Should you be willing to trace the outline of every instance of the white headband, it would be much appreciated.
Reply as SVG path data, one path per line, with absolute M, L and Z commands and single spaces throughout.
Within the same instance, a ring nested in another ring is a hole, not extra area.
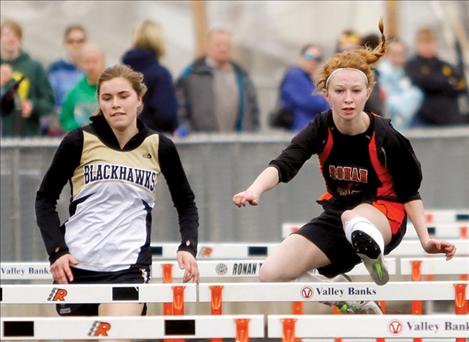
M 348 67 L 344 68 L 338 68 L 336 69 L 330 74 L 325 83 L 325 88 L 327 88 L 329 80 L 331 79 L 333 75 L 340 71 L 345 70 L 351 70 L 358 71 L 364 77 L 367 84 L 368 84 L 368 78 L 365 73 L 361 70 L 356 68 L 351 68 Z

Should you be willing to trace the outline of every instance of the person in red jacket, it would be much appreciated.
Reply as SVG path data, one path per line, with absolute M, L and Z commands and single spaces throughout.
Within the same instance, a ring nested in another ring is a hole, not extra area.
M 316 84 L 329 101 L 331 110 L 319 115 L 292 139 L 290 144 L 256 179 L 247 189 L 233 196 L 234 205 L 240 207 L 259 204 L 261 196 L 264 192 L 275 187 L 278 183 L 290 181 L 309 158 L 314 154 L 318 155 L 322 174 L 325 180 L 327 191 L 318 201 L 324 209 L 323 213 L 306 224 L 297 232 L 288 236 L 272 254 L 267 257 L 260 270 L 260 281 L 289 281 L 301 276 L 312 269 L 317 269 L 319 273 L 328 277 L 334 277 L 349 271 L 356 265 L 363 261 L 374 282 L 380 285 L 387 284 L 389 277 L 382 257 L 398 245 L 405 233 L 407 215 L 412 222 L 418 234 L 423 249 L 428 253 L 444 253 L 448 259 L 454 256 L 455 246 L 449 243 L 430 238 L 426 228 L 423 204 L 419 192 L 422 176 L 420 165 L 408 140 L 392 127 L 389 120 L 364 111 L 364 106 L 370 95 L 374 82 L 372 67 L 385 53 L 386 41 L 383 32 L 383 23 L 380 22 L 381 37 L 379 46 L 372 50 L 365 48 L 336 54 L 323 67 Z

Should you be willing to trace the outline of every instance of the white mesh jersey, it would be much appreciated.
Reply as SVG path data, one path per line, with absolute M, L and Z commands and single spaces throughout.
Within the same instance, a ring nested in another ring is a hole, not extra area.
M 65 241 L 71 254 L 75 256 L 80 262 L 78 268 L 94 271 L 115 271 L 127 268 L 132 264 L 136 264 L 142 247 L 148 239 L 149 230 L 146 226 L 147 217 L 154 205 L 157 177 L 160 171 L 157 155 L 159 135 L 150 135 L 136 148 L 131 151 L 116 151 L 105 146 L 96 136 L 83 131 L 83 150 L 79 167 L 75 169 L 72 179 L 73 187 L 72 202 L 76 204 L 75 212 L 65 224 Z

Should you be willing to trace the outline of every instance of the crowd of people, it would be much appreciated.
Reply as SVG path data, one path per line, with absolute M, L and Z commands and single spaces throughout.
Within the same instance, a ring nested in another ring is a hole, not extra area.
M 254 132 L 260 130 L 260 112 L 255 85 L 245 68 L 232 59 L 232 35 L 226 30 L 213 29 L 208 33 L 206 54 L 197 58 L 181 71 L 176 80 L 160 61 L 165 54 L 164 30 L 156 21 L 144 20 L 135 28 L 130 48 L 121 56 L 121 62 L 142 73 L 148 90 L 144 98 L 144 106 L 140 118 L 150 128 L 156 131 L 183 137 L 194 132 Z M 63 39 L 66 53 L 64 57 L 50 64 L 47 69 L 25 52 L 22 45 L 23 32 L 20 24 L 10 19 L 1 23 L 0 85 L 1 89 L 1 124 L 2 136 L 17 136 L 22 137 L 42 135 L 59 136 L 89 123 L 97 108 L 96 85 L 99 76 L 106 67 L 105 51 L 90 42 L 85 28 L 80 25 L 71 25 L 65 29 Z M 462 112 L 459 99 L 469 95 L 463 71 L 438 57 L 436 33 L 428 28 L 422 28 L 417 31 L 415 39 L 415 54 L 411 56 L 408 48 L 400 39 L 391 39 L 385 57 L 374 67 L 375 81 L 373 91 L 365 106 L 365 110 L 390 119 L 397 129 L 465 124 L 469 122 L 469 113 Z M 297 133 L 320 113 L 330 109 L 324 93 L 317 90 L 314 79 L 324 60 L 322 48 L 313 42 L 301 46 L 297 63 L 287 68 L 278 86 L 278 99 L 270 109 L 269 125 Z M 379 44 L 379 36 L 372 34 L 362 36 L 353 30 L 344 30 L 336 42 L 335 52 L 353 51 L 362 47 L 373 49 Z

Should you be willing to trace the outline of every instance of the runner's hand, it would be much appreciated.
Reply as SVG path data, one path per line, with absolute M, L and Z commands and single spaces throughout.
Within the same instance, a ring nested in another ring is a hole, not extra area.
M 60 284 L 67 284 L 73 281 L 73 274 L 70 268 L 70 265 L 76 265 L 79 263 L 77 259 L 70 254 L 65 254 L 57 259 L 51 266 L 50 268 L 54 281 Z
M 446 260 L 449 260 L 454 257 L 456 251 L 456 247 L 451 243 L 444 241 L 433 239 L 429 239 L 423 246 L 424 250 L 428 253 L 432 254 L 443 253 L 446 255 Z
M 183 278 L 183 282 L 188 282 L 192 280 L 193 282 L 198 283 L 199 281 L 199 273 L 198 266 L 197 262 L 195 258 L 190 252 L 184 251 L 177 251 L 177 258 L 178 264 L 180 268 L 185 270 Z
M 246 206 L 246 204 L 251 204 L 249 205 L 255 206 L 259 204 L 260 197 L 261 196 L 251 191 L 248 190 L 244 191 L 234 195 L 232 200 L 235 205 L 240 208 Z

